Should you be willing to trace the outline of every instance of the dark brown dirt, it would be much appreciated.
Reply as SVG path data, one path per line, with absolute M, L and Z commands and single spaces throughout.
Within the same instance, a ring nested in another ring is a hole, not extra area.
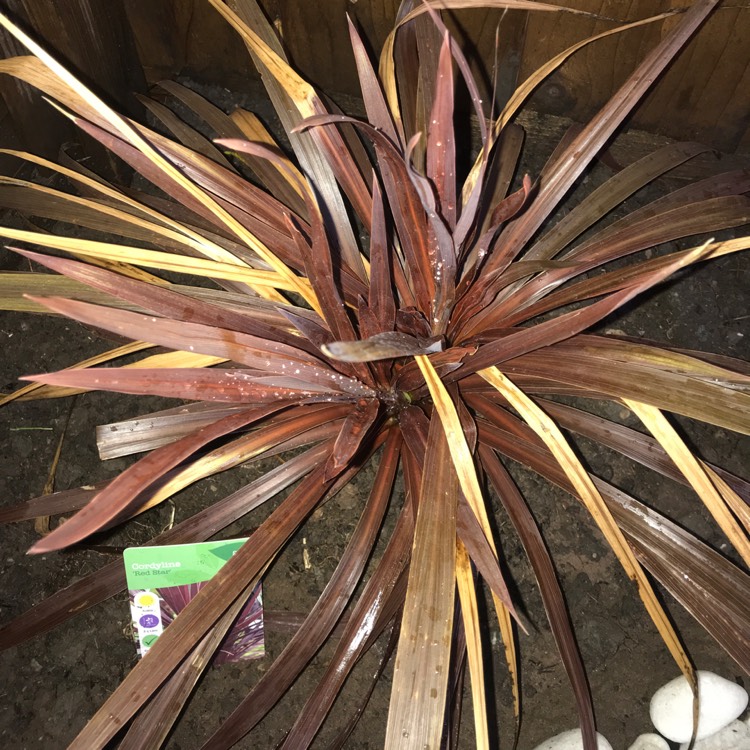
M 600 730 L 617 750 L 626 748 L 638 733 L 651 730 L 647 704 L 653 691 L 679 673 L 611 553 L 574 499 L 531 475 L 516 470 L 516 475 L 553 553 L 588 670 Z M 62 747 L 69 742 L 137 660 L 128 630 L 129 614 L 126 595 L 120 595 L 80 614 L 50 633 L 0 655 L 0 746 L 26 749 Z M 11 504 L 41 493 L 69 413 L 70 417 L 55 480 L 57 490 L 87 484 L 115 475 L 132 460 L 99 461 L 94 440 L 94 426 L 165 408 L 174 402 L 91 393 L 68 400 L 15 403 L 3 408 L 1 420 L 0 503 Z M 728 257 L 702 266 L 651 294 L 634 308 L 606 322 L 605 328 L 745 358 L 749 355 L 746 301 L 750 257 Z M 532 630 L 519 638 L 523 672 L 523 722 L 518 750 L 528 750 L 547 737 L 576 725 L 574 702 L 550 635 L 532 576 L 506 519 L 495 503 L 494 510 L 505 559 Z M 275 610 L 304 611 L 310 608 L 325 585 L 357 519 L 369 480 L 366 475 L 318 511 L 292 540 L 265 579 L 265 606 Z M 5 394 L 15 388 L 18 376 L 66 367 L 112 345 L 76 323 L 30 314 L 3 314 L 0 320 L 0 387 Z M 24 553 L 37 537 L 30 522 L 0 528 L 1 619 L 4 623 L 63 586 L 111 561 L 111 556 L 93 550 L 31 557 Z M 268 629 L 266 660 L 209 670 L 167 745 L 175 750 L 196 749 L 258 679 L 289 638 L 289 633 Z M 592 470 L 687 526 L 715 547 L 725 552 L 727 544 L 692 493 L 581 440 L 580 447 Z M 102 543 L 117 545 L 142 543 L 173 520 L 179 521 L 256 476 L 262 467 L 252 464 L 199 483 Z M 238 747 L 263 749 L 275 747 L 322 671 L 329 651 L 324 650 L 279 707 Z M 746 676 L 667 594 L 664 599 L 697 666 L 749 684 Z M 739 473 L 748 474 L 748 440 L 712 427 L 679 421 L 700 455 Z M 489 626 L 493 657 L 495 729 L 500 749 L 513 746 L 509 688 L 495 626 Z M 390 684 L 388 671 L 346 747 L 382 748 Z M 376 666 L 370 655 L 353 675 L 315 747 L 326 747 L 347 720 Z M 272 508 L 263 508 L 222 535 L 239 536 L 258 524 Z M 466 701 L 461 748 L 473 747 L 470 703 Z M 608 172 L 599 166 L 570 200 L 574 202 Z M 635 426 L 633 415 L 613 407 L 606 415 Z M 3 250 L 2 268 L 27 268 Z M 551 146 L 540 148 L 539 161 L 527 167 L 533 175 Z M 309 552 L 311 567 L 303 565 L 303 543 Z

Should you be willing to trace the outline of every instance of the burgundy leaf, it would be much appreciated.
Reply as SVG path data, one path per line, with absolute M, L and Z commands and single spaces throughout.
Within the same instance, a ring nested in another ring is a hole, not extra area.
M 594 476 L 594 482 L 606 501 L 610 510 L 632 544 L 639 559 L 657 579 L 674 588 L 674 593 L 693 616 L 699 620 L 744 670 L 750 670 L 747 657 L 750 632 L 746 615 L 746 598 L 742 592 L 750 586 L 750 576 L 656 512 L 647 508 L 625 493 Z M 537 447 L 527 442 L 520 434 L 504 433 L 483 422 L 479 422 L 480 440 L 513 459 L 520 461 L 562 488 L 572 492 L 568 479 L 546 447 Z
M 439 58 L 435 88 L 435 93 L 427 136 L 426 159 L 426 170 L 427 176 L 435 186 L 439 202 L 439 211 L 450 230 L 455 230 L 458 213 L 456 183 L 456 151 L 454 133 L 454 85 L 452 67 L 453 62 L 450 50 L 450 38 L 446 30 L 444 35 Z
M 346 467 L 358 451 L 368 433 L 377 419 L 380 403 L 378 399 L 360 399 L 346 418 L 334 445 L 331 456 L 325 468 L 324 476 L 327 481 L 339 474 L 342 469 Z
M 614 487 L 598 480 L 597 485 L 607 501 L 612 513 L 634 547 L 638 559 L 655 578 L 659 580 L 746 673 L 750 671 L 750 627 L 747 616 L 747 603 L 750 596 L 750 575 L 673 522 Z
M 440 332 L 445 330 L 449 313 L 454 301 L 456 270 L 456 251 L 451 233 L 443 218 L 438 211 L 433 183 L 425 177 L 419 174 L 412 163 L 413 148 L 420 138 L 416 134 L 407 145 L 406 155 L 406 170 L 422 203 L 429 229 L 427 237 L 428 257 L 435 288 L 435 298 L 431 306 L 431 318 L 433 331 Z
M 481 445 L 480 450 L 481 461 L 520 538 L 536 576 L 546 614 L 559 652 L 575 695 L 579 721 L 585 742 L 596 747 L 594 713 L 584 665 L 576 641 L 572 626 L 551 558 L 534 519 L 526 503 L 508 473 L 494 454 L 487 446 Z
M 330 449 L 330 444 L 314 448 L 299 456 L 295 457 L 224 499 L 152 539 L 148 545 L 172 544 L 205 541 L 220 530 L 296 481 L 317 465 Z M 54 628 L 71 617 L 125 589 L 126 583 L 122 560 L 117 560 L 82 578 L 45 599 L 4 626 L 0 630 L 0 649 L 10 648 Z
M 371 333 L 392 331 L 395 323 L 396 310 L 391 273 L 393 260 L 392 255 L 389 251 L 386 222 L 381 190 L 376 178 L 373 179 L 372 225 L 370 243 L 370 285 L 368 301 L 370 309 L 379 326 L 379 330 Z
M 555 382 L 555 388 L 564 383 L 575 388 L 577 393 L 591 395 L 606 394 L 611 398 L 630 398 L 647 402 L 660 408 L 744 433 L 750 432 L 750 396 L 740 391 L 733 392 L 731 404 L 727 399 L 727 387 L 723 383 L 692 377 L 688 371 L 675 371 L 671 369 L 630 363 L 625 367 L 604 350 L 599 357 L 589 351 L 571 352 L 563 343 L 543 352 L 534 352 L 503 363 L 503 371 L 511 375 L 536 376 Z
M 621 170 L 589 195 L 585 197 L 583 201 L 552 227 L 523 255 L 528 260 L 554 257 L 558 252 L 623 201 L 653 180 L 686 161 L 709 150 L 707 146 L 694 143 L 671 143 L 654 152 L 650 153 Z M 646 205 L 646 211 L 662 201 L 658 200 Z M 640 214 L 640 209 L 630 216 Z
M 430 362 L 443 380 L 451 373 L 460 374 L 465 362 L 471 362 L 478 349 L 478 345 L 469 345 L 465 346 L 455 346 L 430 356 Z M 400 373 L 397 382 L 399 388 L 406 392 L 411 393 L 424 386 L 424 380 L 415 362 L 409 362 Z
M 171 369 L 90 368 L 65 370 L 54 373 L 26 377 L 22 379 L 46 384 L 141 395 L 145 394 L 189 400 L 254 404 L 272 403 L 281 400 L 291 403 L 300 402 L 330 401 L 343 398 L 340 393 L 308 387 L 303 381 L 297 381 L 298 387 L 287 387 L 292 378 L 285 378 L 285 385 L 280 384 L 281 378 L 257 378 L 240 369 L 197 369 L 193 368 Z
M 513 218 L 524 206 L 532 190 L 532 184 L 529 175 L 524 175 L 522 186 L 520 189 L 503 200 L 492 210 L 490 222 L 493 227 L 497 227 L 501 224 Z
M 250 581 L 254 580 L 309 513 L 313 511 L 330 485 L 322 479 L 322 469 L 318 469 L 305 479 L 282 503 L 257 530 L 252 543 L 243 545 L 201 590 L 180 615 L 162 634 L 151 649 L 149 658 L 139 661 L 121 684 L 84 728 L 73 743 L 79 747 L 103 746 L 115 735 L 119 727 L 130 719 L 172 673 L 195 645 L 237 598 Z
M 511 325 L 527 318 L 526 307 L 571 278 L 611 261 L 653 246 L 691 235 L 744 224 L 750 222 L 750 199 L 743 196 L 725 196 L 707 200 L 700 203 L 672 208 L 669 212 L 638 221 L 631 217 L 626 228 L 599 241 L 595 238 L 562 257 L 567 261 L 578 261 L 573 265 L 569 265 L 546 272 L 513 294 L 513 303 L 508 299 L 495 307 L 490 318 L 494 324 Z
M 286 263 L 296 269 L 300 269 L 293 242 L 286 232 L 282 218 L 290 210 L 263 191 L 255 187 L 239 176 L 188 150 L 144 128 L 140 128 L 143 135 L 154 142 L 177 167 L 184 171 L 186 175 L 206 190 L 265 245 L 273 247 L 276 254 Z M 183 188 L 177 184 L 139 151 L 121 139 L 81 118 L 75 118 L 76 124 L 87 133 L 123 159 L 153 184 L 164 190 L 167 194 L 214 226 L 220 231 L 226 231 L 224 225 L 201 203 Z
M 392 624 L 388 642 L 379 657 L 379 664 L 377 670 L 372 676 L 369 687 L 356 704 L 350 709 L 351 719 L 330 744 L 327 750 L 341 750 L 350 746 L 347 741 L 360 720 L 379 681 L 388 665 L 397 645 L 399 632 L 398 622 L 399 614 L 392 618 Z
M 482 577 L 492 591 L 503 603 L 517 620 L 515 609 L 496 556 L 492 549 L 474 512 L 463 495 L 459 500 L 457 511 L 457 534 L 463 543 L 472 561 Z
M 414 521 L 411 508 L 407 507 L 400 513 L 393 533 L 383 554 L 352 611 L 335 652 L 322 678 L 308 699 L 286 739 L 288 747 L 306 747 L 318 731 L 346 679 L 360 656 L 368 646 L 368 641 L 377 628 L 379 618 L 385 607 L 391 603 L 390 598 L 392 594 L 399 593 L 399 598 L 402 603 L 406 588 L 397 587 L 410 556 L 414 527 Z M 228 747 L 227 743 L 207 746 L 204 750 L 217 750 Z
M 347 15 L 349 34 L 355 59 L 363 102 L 366 110 L 369 122 L 383 132 L 394 143 L 398 143 L 398 136 L 389 110 L 378 79 L 373 68 L 364 45 L 351 18 Z
M 163 316 L 224 328 L 264 338 L 274 338 L 289 345 L 304 348 L 305 342 L 282 330 L 268 326 L 247 315 L 241 314 L 221 306 L 196 299 L 160 286 L 139 281 L 78 261 L 21 250 L 15 250 L 20 254 L 40 264 L 58 272 Z
M 396 319 L 396 328 L 400 331 L 417 337 L 428 338 L 432 335 L 432 329 L 430 324 L 422 312 L 412 307 L 402 306 L 397 310 Z
M 283 401 L 272 406 L 250 410 L 226 417 L 172 444 L 156 450 L 140 460 L 117 477 L 79 512 L 59 527 L 33 545 L 29 552 L 44 553 L 59 549 L 79 541 L 102 527 L 128 509 L 141 491 L 169 470 L 199 449 L 215 439 L 255 422 L 284 407 Z
M 48 308 L 84 323 L 135 339 L 143 339 L 171 348 L 228 358 L 270 374 L 295 376 L 312 387 L 317 385 L 362 396 L 370 394 L 370 389 L 351 379 L 332 371 L 311 355 L 274 340 L 264 339 L 211 326 L 144 315 L 58 298 L 34 299 Z
M 420 198 L 411 182 L 403 156 L 388 138 L 368 124 L 346 116 L 325 115 L 308 118 L 303 123 L 304 128 L 332 125 L 341 122 L 349 122 L 365 129 L 373 142 L 379 157 L 379 164 L 386 193 L 389 197 L 391 211 L 403 248 L 407 264 L 408 277 L 422 312 L 429 313 L 434 293 L 434 285 L 429 261 L 426 219 Z
M 506 357 L 507 352 L 517 348 L 525 354 L 564 340 L 590 327 L 635 297 L 655 285 L 663 281 L 686 264 L 687 260 L 683 257 L 664 267 L 654 271 L 651 275 L 634 285 L 591 304 L 584 308 L 565 313 L 557 317 L 526 329 L 511 334 L 504 338 L 481 347 L 477 353 L 460 373 L 461 377 L 513 357 Z
M 610 447 L 644 466 L 687 486 L 688 482 L 684 475 L 669 457 L 659 443 L 650 436 L 585 411 L 544 399 L 538 399 L 538 403 L 560 426 L 591 439 L 602 445 Z M 716 465 L 707 463 L 738 494 L 750 505 L 750 482 L 736 476 Z
M 646 57 L 633 72 L 618 91 L 570 144 L 563 155 L 559 157 L 529 210 L 502 233 L 501 252 L 494 255 L 488 263 L 488 270 L 504 269 L 520 252 L 608 139 L 699 26 L 718 4 L 718 0 L 706 0 L 691 5 L 675 26 Z
M 389 435 L 369 500 L 364 506 L 364 511 L 348 545 L 324 591 L 305 620 L 263 677 L 223 723 L 220 728 L 205 744 L 204 748 L 230 747 L 254 727 L 275 704 L 331 633 L 362 574 L 365 562 L 368 558 L 389 499 L 397 465 L 400 439 L 395 431 Z
M 104 480 L 93 485 L 64 490 L 30 499 L 13 505 L 0 508 L 0 523 L 9 523 L 32 519 L 38 517 L 56 515 L 78 510 L 85 506 L 97 493 L 107 486 L 110 480 Z
M 125 737 L 118 747 L 122 750 L 140 750 L 145 747 L 161 747 L 174 723 L 177 719 L 205 668 L 212 662 L 217 663 L 223 652 L 220 648 L 220 644 L 242 609 L 242 617 L 248 609 L 247 600 L 254 590 L 252 584 L 243 591 L 210 631 L 186 658 L 132 723 Z M 256 620 L 261 609 L 257 604 L 257 612 L 252 613 Z M 252 601 L 257 603 L 257 589 Z M 164 594 L 172 589 L 167 589 L 160 592 Z M 260 630 L 261 642 L 264 631 Z

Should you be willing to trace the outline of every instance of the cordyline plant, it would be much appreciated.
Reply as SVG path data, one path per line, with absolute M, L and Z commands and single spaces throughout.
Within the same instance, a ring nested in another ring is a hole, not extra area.
M 98 491 L 67 491 L 4 510 L 2 521 L 78 511 L 32 547 L 34 554 L 63 549 L 169 498 L 190 483 L 252 459 L 298 448 L 280 467 L 151 540 L 159 544 L 203 541 L 294 484 L 293 488 L 215 578 L 206 584 L 81 732 L 71 748 L 101 748 L 132 720 L 122 747 L 155 747 L 162 742 L 207 661 L 264 571 L 315 509 L 372 461 L 376 475 L 355 530 L 327 586 L 305 622 L 255 687 L 203 747 L 229 748 L 265 717 L 329 637 L 349 604 L 330 663 L 282 744 L 285 749 L 310 745 L 352 668 L 382 633 L 390 632 L 395 654 L 386 748 L 437 748 L 454 743 L 463 674 L 468 665 L 477 746 L 489 747 L 496 732 L 488 725 L 482 643 L 487 630 L 478 613 L 478 577 L 489 585 L 519 713 L 515 618 L 487 511 L 487 492 L 496 493 L 526 551 L 575 697 L 586 749 L 595 748 L 595 724 L 585 673 L 550 556 L 530 511 L 499 457 L 511 458 L 568 491 L 583 504 L 621 563 L 678 666 L 694 685 L 694 669 L 656 596 L 648 573 L 665 586 L 746 671 L 750 671 L 749 585 L 748 574 L 663 516 L 584 469 L 563 430 L 598 441 L 638 463 L 693 487 L 745 564 L 750 562 L 748 535 L 750 484 L 695 456 L 672 426 L 667 411 L 746 434 L 750 426 L 750 369 L 741 361 L 586 331 L 643 292 L 691 264 L 750 247 L 750 238 L 716 242 L 647 259 L 635 254 L 671 240 L 748 223 L 750 174 L 731 171 L 674 191 L 602 229 L 587 230 L 641 187 L 706 149 L 694 144 L 671 144 L 621 170 L 551 228 L 546 222 L 615 130 L 718 2 L 701 0 L 688 9 L 589 124 L 565 138 L 542 171 L 509 193 L 522 143 L 514 118 L 536 85 L 585 43 L 657 17 L 601 34 L 560 54 L 519 87 L 499 114 L 485 108 L 461 52 L 435 9 L 480 6 L 562 13 L 559 7 L 524 0 L 403 2 L 376 72 L 353 25 L 350 30 L 367 120 L 331 113 L 314 89 L 291 68 L 279 40 L 253 0 L 209 0 L 241 36 L 260 72 L 291 143 L 295 162 L 276 145 L 255 116 L 241 109 L 227 116 L 183 86 L 164 85 L 219 135 L 220 150 L 161 106 L 150 105 L 181 144 L 120 116 L 4 17 L 1 23 L 34 54 L 2 62 L 2 70 L 43 90 L 75 123 L 163 191 L 161 196 L 113 186 L 75 164 L 57 165 L 26 153 L 14 155 L 67 177 L 76 194 L 3 177 L 2 200 L 26 212 L 122 236 L 122 244 L 6 227 L 3 237 L 64 252 L 65 256 L 16 251 L 63 276 L 27 274 L 22 285 L 37 306 L 137 342 L 60 372 L 35 376 L 19 395 L 41 397 L 95 389 L 182 399 L 192 403 L 107 436 L 105 455 L 151 451 Z M 122 565 L 115 562 L 42 602 L 0 630 L 2 647 L 13 645 L 124 589 Z M 468 92 L 482 139 L 472 167 L 457 166 L 454 100 L 458 87 Z M 652 436 L 555 400 L 560 395 L 626 404 Z M 356 599 L 353 595 L 377 540 L 399 470 L 406 493 L 392 533 Z M 150 272 L 186 272 L 215 281 L 210 288 L 181 285 Z M 134 351 L 144 357 L 124 367 L 95 366 Z

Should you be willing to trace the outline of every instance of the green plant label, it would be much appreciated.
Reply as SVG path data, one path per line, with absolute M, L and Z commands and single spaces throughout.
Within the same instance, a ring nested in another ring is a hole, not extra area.
M 247 540 L 237 539 L 180 545 L 136 547 L 126 549 L 124 553 L 127 586 L 129 590 L 133 632 L 141 657 L 146 654 L 166 627 L 172 622 L 203 586 Z M 264 638 L 261 585 L 257 585 L 242 611 L 217 650 L 212 663 L 236 662 L 264 656 Z

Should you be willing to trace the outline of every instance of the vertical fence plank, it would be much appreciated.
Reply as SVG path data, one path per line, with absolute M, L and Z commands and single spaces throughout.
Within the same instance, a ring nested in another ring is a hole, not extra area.
M 683 54 L 657 84 L 653 92 L 644 102 L 637 115 L 637 126 L 649 131 L 666 134 L 680 133 L 682 138 L 703 140 L 728 153 L 738 150 L 750 124 L 750 3 L 725 3 L 720 5 L 686 47 Z

